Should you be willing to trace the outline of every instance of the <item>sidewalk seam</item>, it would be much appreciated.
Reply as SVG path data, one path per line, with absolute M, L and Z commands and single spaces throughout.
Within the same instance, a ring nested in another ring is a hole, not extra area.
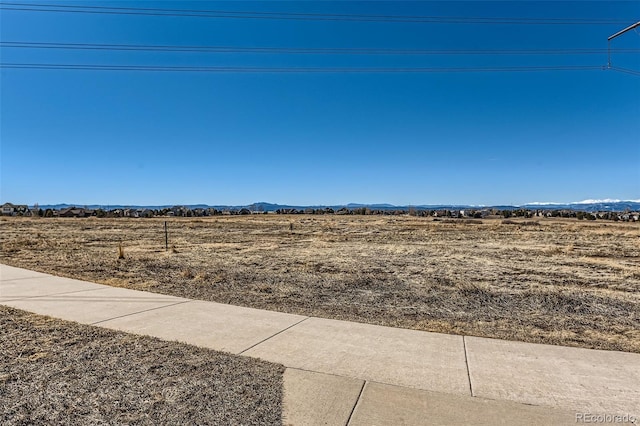
M 181 301 L 179 302 L 148 309 L 136 312 L 118 316 L 111 318 L 88 324 L 90 325 L 95 325 L 116 319 L 117 319 L 130 316 L 155 310 L 161 309 L 186 303 L 191 302 L 191 300 L 184 300 L 186 301 Z
M 320 374 L 338 377 L 343 378 L 358 380 L 365 380 L 363 379 L 346 375 L 328 372 L 322 371 L 314 370 L 298 367 L 296 367 L 286 366 L 287 369 L 290 369 L 302 371 L 316 374 Z
M 301 323 L 302 322 L 312 317 L 306 317 L 301 320 L 285 328 L 266 338 L 260 341 L 237 353 L 237 355 L 241 355 L 251 349 L 278 335 Z
M 24 277 L 14 278 L 8 279 L 0 278 L 0 282 L 5 282 L 16 281 L 34 279 L 39 279 L 55 277 L 57 276 L 47 275 L 46 275 L 44 276 Z M 82 281 L 80 280 L 75 280 L 78 281 Z
M 466 344 L 466 340 L 464 334 L 462 337 L 465 357 L 465 363 L 467 371 L 468 378 L 469 384 L 469 388 L 471 396 L 473 397 L 475 396 L 473 392 L 472 384 L 470 375 L 470 371 L 468 358 Z
M 14 299 L 9 299 L 5 301 L 0 303 L 15 301 L 40 298 L 55 296 L 70 294 L 72 294 L 82 292 L 104 290 L 104 288 L 93 288 L 91 289 L 86 289 L 70 291 L 58 293 L 53 293 L 44 295 L 28 296 L 21 297 Z M 106 289 L 109 286 L 105 286 Z
M 349 426 L 351 422 L 353 416 L 361 400 L 365 387 L 367 384 L 367 380 L 364 380 L 363 384 L 361 388 L 356 401 L 347 420 L 347 422 L 345 426 Z

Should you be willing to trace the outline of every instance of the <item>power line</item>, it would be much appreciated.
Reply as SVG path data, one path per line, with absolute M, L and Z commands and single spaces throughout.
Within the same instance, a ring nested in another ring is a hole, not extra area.
M 182 9 L 143 8 L 123 7 L 89 6 L 4 2 L 0 4 L 0 9 L 18 11 L 73 13 L 155 16 L 245 19 L 294 20 L 317 21 L 341 21 L 421 23 L 464 24 L 507 24 L 530 25 L 596 25 L 625 24 L 629 21 L 618 19 L 566 18 L 533 18 L 511 17 L 481 17 L 405 15 L 336 14 L 277 12 Z
M 631 69 L 610 66 L 610 67 L 607 68 L 616 71 L 633 75 L 640 76 L 640 71 Z
M 153 45 L 123 44 L 62 43 L 43 42 L 0 41 L 0 47 L 10 48 L 82 50 L 115 51 L 149 51 L 174 52 L 225 53 L 271 53 L 294 54 L 336 54 L 341 55 L 345 54 L 364 55 L 565 55 L 574 54 L 578 55 L 599 54 L 606 54 L 609 49 L 601 48 L 569 48 L 547 49 L 434 49 L 406 49 L 384 48 L 303 48 L 287 47 L 199 46 Z M 620 48 L 611 50 L 616 53 L 640 53 L 640 49 L 634 48 Z
M 0 68 L 11 69 L 71 70 L 104 71 L 136 71 L 159 72 L 188 72 L 211 73 L 460 73 L 483 72 L 529 72 L 552 71 L 603 70 L 605 66 L 523 66 L 501 67 L 444 67 L 382 68 L 364 67 L 360 68 L 348 67 L 241 67 L 219 66 L 178 66 L 146 65 L 117 65 L 81 64 L 18 63 L 0 63 Z

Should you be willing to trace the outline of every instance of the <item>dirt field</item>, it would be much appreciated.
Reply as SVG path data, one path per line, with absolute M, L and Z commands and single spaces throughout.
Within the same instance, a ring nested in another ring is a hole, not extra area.
M 75 425 L 120 424 L 168 425 L 191 424 L 231 424 L 272 425 L 281 423 L 282 376 L 284 367 L 248 358 L 224 354 L 183 344 L 169 342 L 53 319 L 0 305 L 0 425 L 64 424 Z
M 1 261 L 7 264 L 112 285 L 207 300 L 301 314 L 432 331 L 593 348 L 640 352 L 640 224 L 629 223 L 537 219 L 514 224 L 496 220 L 456 222 L 401 216 L 306 216 L 252 215 L 186 219 L 168 219 L 170 250 L 164 251 L 164 219 L 39 219 L 1 218 L 0 223 Z M 124 259 L 118 259 L 118 243 L 123 245 Z

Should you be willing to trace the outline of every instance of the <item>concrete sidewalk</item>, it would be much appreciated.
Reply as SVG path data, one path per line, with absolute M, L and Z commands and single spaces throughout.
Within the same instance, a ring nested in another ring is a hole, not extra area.
M 101 285 L 0 265 L 0 304 L 59 318 L 102 327 L 178 341 L 241 355 L 255 357 L 285 365 L 285 425 L 327 425 L 520 424 L 524 425 L 593 423 L 599 415 L 609 415 L 640 422 L 640 354 L 582 349 L 433 333 L 302 316 L 186 299 Z

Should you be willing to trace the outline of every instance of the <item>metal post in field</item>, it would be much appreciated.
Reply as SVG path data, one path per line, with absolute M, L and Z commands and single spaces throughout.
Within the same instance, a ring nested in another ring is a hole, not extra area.
M 167 221 L 164 222 L 165 240 L 165 250 L 168 251 L 168 236 L 167 225 Z

